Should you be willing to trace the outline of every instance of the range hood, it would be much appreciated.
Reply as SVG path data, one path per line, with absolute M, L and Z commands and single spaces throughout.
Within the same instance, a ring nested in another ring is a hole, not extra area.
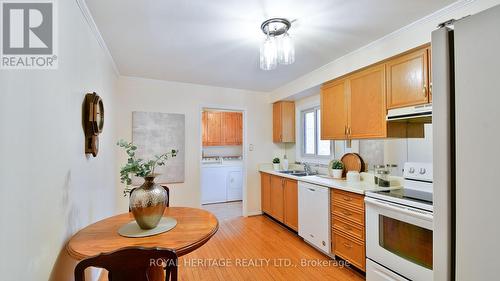
M 389 109 L 387 116 L 387 121 L 397 121 L 423 123 L 432 123 L 432 104 L 426 104 L 424 105 L 420 105 L 401 108 L 393 109 Z

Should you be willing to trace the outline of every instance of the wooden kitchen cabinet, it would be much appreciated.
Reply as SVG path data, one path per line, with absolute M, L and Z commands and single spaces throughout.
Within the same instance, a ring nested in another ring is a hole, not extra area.
M 398 122 L 388 122 L 386 118 L 388 109 L 427 103 L 432 99 L 431 94 L 432 90 L 429 81 L 430 70 L 429 66 L 430 48 L 426 45 L 417 50 L 379 63 L 324 84 L 321 89 L 321 139 L 326 140 L 366 139 L 385 138 L 424 138 L 424 123 Z
M 374 138 L 383 138 L 387 136 L 387 130 L 385 96 L 385 65 L 378 65 L 355 74 L 347 78 L 350 90 L 349 100 L 348 137 L 353 139 Z
M 346 139 L 347 137 L 348 108 L 347 101 L 347 80 L 341 80 L 323 86 L 320 94 L 321 124 L 321 139 L 329 140 L 342 139 Z
M 203 146 L 214 146 L 237 145 L 241 145 L 243 137 L 242 122 L 242 112 L 206 111 L 202 112 L 202 132 Z
M 348 261 L 361 270 L 365 272 L 365 242 L 365 214 L 364 195 L 354 193 L 335 189 L 332 189 L 330 198 L 331 206 L 331 230 L 332 252 L 336 255 Z
M 295 103 L 292 101 L 280 101 L 273 104 L 273 142 L 278 143 L 291 143 L 295 142 Z
M 428 58 L 428 71 L 429 89 L 429 103 L 432 103 L 432 96 L 433 98 L 432 91 L 432 56 L 431 47 L 427 47 L 426 50 L 427 50 Z
M 335 251 L 336 255 L 337 255 L 348 261 L 359 269 L 365 271 L 366 256 L 365 255 L 365 244 L 358 240 L 354 239 L 350 236 L 346 235 L 342 232 L 338 232 L 334 237 Z
M 208 112 L 204 111 L 202 113 L 202 142 L 203 146 L 207 146 L 206 145 L 208 141 L 207 129 L 208 123 Z
M 271 200 L 270 202 L 271 194 L 271 177 L 270 175 L 265 173 L 261 173 L 261 204 L 262 212 L 269 214 L 270 214 L 271 210 Z
M 296 231 L 298 231 L 298 185 L 296 180 L 284 179 L 284 224 Z
M 392 59 L 387 62 L 387 109 L 397 108 L 415 105 L 425 104 L 430 101 L 430 87 L 429 82 L 430 66 L 429 55 L 430 49 L 426 47 Z
M 207 138 L 207 142 L 206 140 L 205 146 L 218 146 L 222 144 L 222 112 L 213 112 L 209 111 L 208 113 L 207 111 L 207 133 L 206 131 Z
M 222 129 L 223 141 L 224 145 L 242 145 L 242 113 L 238 112 L 222 112 Z
M 282 223 L 284 219 L 284 178 L 271 175 L 271 189 L 270 206 L 271 208 L 270 215 Z
M 261 172 L 261 204 L 262 212 L 272 217 L 295 231 L 298 231 L 298 184 L 296 180 L 268 174 L 264 172 Z
M 386 106 L 385 103 L 385 67 L 383 64 L 371 67 L 336 81 L 324 85 L 321 90 L 321 139 L 328 140 L 362 139 L 367 138 L 382 138 L 387 137 Z

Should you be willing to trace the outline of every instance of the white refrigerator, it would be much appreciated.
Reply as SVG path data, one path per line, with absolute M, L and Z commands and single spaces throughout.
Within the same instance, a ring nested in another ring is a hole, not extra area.
M 434 203 L 433 262 L 434 280 L 498 280 L 500 265 L 500 98 L 500 5 L 460 20 L 432 32 L 433 134 L 434 178 Z

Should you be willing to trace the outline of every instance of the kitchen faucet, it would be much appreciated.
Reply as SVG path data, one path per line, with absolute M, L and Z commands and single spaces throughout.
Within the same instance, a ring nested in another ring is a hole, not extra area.
M 310 166 L 311 165 L 305 162 L 304 162 L 302 163 L 304 167 L 304 171 L 308 174 L 312 174 L 312 170 Z

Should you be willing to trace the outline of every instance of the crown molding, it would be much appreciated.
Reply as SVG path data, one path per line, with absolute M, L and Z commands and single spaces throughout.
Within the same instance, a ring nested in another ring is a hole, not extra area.
M 91 31 L 94 35 L 95 36 L 98 43 L 103 50 L 111 65 L 114 71 L 117 76 L 121 76 L 115 62 L 97 26 L 89 10 L 85 0 L 76 0 L 76 2 L 81 12 L 90 28 Z

